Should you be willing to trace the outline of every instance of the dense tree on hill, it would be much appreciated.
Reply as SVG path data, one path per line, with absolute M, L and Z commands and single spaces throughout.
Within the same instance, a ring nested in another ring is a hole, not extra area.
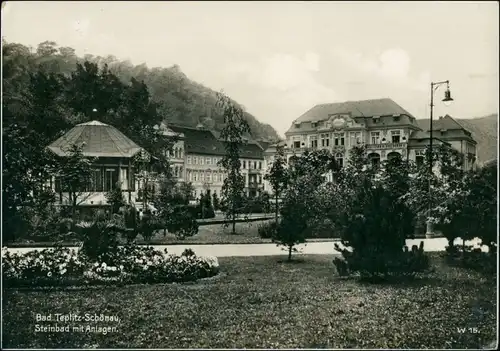
M 93 63 L 100 69 L 114 75 L 121 83 L 130 84 L 133 77 L 139 82 L 144 82 L 150 93 L 152 102 L 156 103 L 158 114 L 168 122 L 180 124 L 194 127 L 202 120 L 208 117 L 213 120 L 214 129 L 221 131 L 224 123 L 223 112 L 216 106 L 217 102 L 216 92 L 202 85 L 191 80 L 183 73 L 178 65 L 166 68 L 149 68 L 146 64 L 134 65 L 127 61 L 121 61 L 111 55 L 105 57 L 89 55 L 82 57 L 77 57 L 74 50 L 69 47 L 58 47 L 55 42 L 47 41 L 41 43 L 34 50 L 20 44 L 3 41 L 4 71 L 11 70 L 10 75 L 22 76 L 40 67 L 44 71 L 70 76 L 72 72 L 86 70 L 91 67 L 84 67 L 84 62 Z M 251 133 L 255 138 L 277 140 L 278 136 L 276 132 L 270 125 L 260 123 L 250 114 L 244 111 L 244 116 L 250 127 Z M 22 85 L 23 79 L 16 80 L 16 84 Z M 87 72 L 89 78 L 97 73 L 93 72 Z M 112 90 L 114 85 L 109 85 L 108 89 Z M 76 63 L 80 63 L 81 67 L 77 68 Z M 81 85 L 85 86 L 85 81 L 81 81 Z M 242 106 L 233 101 L 237 105 L 242 109 Z

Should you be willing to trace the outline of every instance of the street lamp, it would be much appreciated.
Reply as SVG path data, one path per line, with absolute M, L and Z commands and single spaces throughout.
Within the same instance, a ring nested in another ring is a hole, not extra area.
M 430 113 L 430 129 L 429 158 L 429 186 L 428 190 L 429 200 L 429 211 L 428 215 L 429 217 L 427 222 L 426 235 L 429 238 L 434 236 L 433 224 L 431 220 L 432 201 L 431 194 L 431 177 L 433 170 L 433 117 L 434 97 L 434 93 L 440 85 L 446 84 L 447 86 L 444 96 L 442 100 L 445 106 L 450 106 L 453 100 L 449 87 L 449 80 L 445 81 L 435 82 L 431 82 L 431 90 Z

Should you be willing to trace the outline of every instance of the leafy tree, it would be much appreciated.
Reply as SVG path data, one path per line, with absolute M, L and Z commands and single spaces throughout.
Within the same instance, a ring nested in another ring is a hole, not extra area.
M 453 247 L 455 239 L 459 236 L 466 240 L 473 239 L 464 232 L 460 233 L 459 227 L 455 226 L 459 223 L 452 220 L 453 214 L 459 210 L 467 192 L 467 185 L 464 172 L 462 168 L 463 159 L 459 152 L 443 144 L 433 149 L 432 156 L 437 165 L 436 170 L 431 173 L 429 167 L 412 168 L 408 192 L 404 195 L 405 203 L 410 207 L 417 217 L 419 221 L 427 220 L 437 225 L 443 232 L 444 236 L 448 239 L 449 247 Z M 430 151 L 427 147 L 426 154 L 426 159 L 429 160 L 430 156 Z
M 279 243 L 278 245 L 286 247 L 288 251 L 288 260 L 291 261 L 293 252 L 297 244 L 304 243 L 306 239 L 305 235 L 308 224 L 315 215 L 315 209 L 318 204 L 316 200 L 316 195 L 319 183 L 317 174 L 311 174 L 309 175 L 302 175 L 296 178 L 291 179 L 288 183 L 288 188 L 283 198 L 280 211 L 281 215 L 281 220 L 277 226 L 276 234 L 273 238 L 273 242 Z
M 81 204 L 89 196 L 87 190 L 93 172 L 92 165 L 94 159 L 83 156 L 83 145 L 72 144 L 67 148 L 65 157 L 60 157 L 58 169 L 56 174 L 57 180 L 60 184 L 60 193 L 67 193 L 68 199 L 71 205 L 73 218 L 76 214 L 77 206 Z
M 225 125 L 221 133 L 221 137 L 224 141 L 224 145 L 226 153 L 219 164 L 225 169 L 227 176 L 224 180 L 222 188 L 222 193 L 223 197 L 227 203 L 226 218 L 232 219 L 232 233 L 236 234 L 235 227 L 237 215 L 240 213 L 240 203 L 242 203 L 244 188 L 244 178 L 241 173 L 240 150 L 243 139 L 243 135 L 250 132 L 250 128 L 244 117 L 242 109 L 234 104 L 229 97 L 222 93 L 218 93 L 218 106 L 223 110 L 224 121 Z
M 275 222 L 278 223 L 279 206 L 278 202 L 282 193 L 286 188 L 288 184 L 288 171 L 286 165 L 287 164 L 286 157 L 284 151 L 284 147 L 281 145 L 277 145 L 273 163 L 268 173 L 264 178 L 269 181 L 274 192 L 275 204 Z

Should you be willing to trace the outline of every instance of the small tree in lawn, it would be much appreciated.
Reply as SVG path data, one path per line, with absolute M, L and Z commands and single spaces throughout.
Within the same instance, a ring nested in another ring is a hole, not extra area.
M 277 145 L 273 163 L 269 171 L 265 176 L 265 179 L 269 181 L 274 192 L 275 204 L 275 220 L 276 224 L 278 223 L 279 207 L 278 203 L 279 199 L 283 192 L 286 188 L 288 184 L 288 171 L 286 167 L 287 162 L 286 157 L 284 151 L 284 147 L 281 145 Z M 276 227 L 278 231 L 278 224 Z
M 224 126 L 221 132 L 221 137 L 223 140 L 226 153 L 219 164 L 225 169 L 227 175 L 223 182 L 222 191 L 222 195 L 227 205 L 225 213 L 227 219 L 231 219 L 232 223 L 232 234 L 236 233 L 235 228 L 237 215 L 241 212 L 240 205 L 243 199 L 244 185 L 244 178 L 241 173 L 240 150 L 243 140 L 244 134 L 250 133 L 250 129 L 249 125 L 245 119 L 242 108 L 238 106 L 227 96 L 222 92 L 217 94 L 217 104 L 222 109 L 224 121 Z
M 89 185 L 93 170 L 92 167 L 93 158 L 88 158 L 83 155 L 83 144 L 81 145 L 71 144 L 66 151 L 66 156 L 60 158 L 59 166 L 56 175 L 57 178 L 60 182 L 61 193 L 68 193 L 68 197 L 71 204 L 73 218 L 76 214 L 77 206 L 90 196 L 86 191 Z
M 286 193 L 283 198 L 280 211 L 281 215 L 281 219 L 276 234 L 272 239 L 275 242 L 280 246 L 286 247 L 288 251 L 288 260 L 291 261 L 292 257 L 292 252 L 296 251 L 295 246 L 306 241 L 305 235 L 309 220 L 314 216 L 314 211 L 318 204 L 315 197 L 318 184 L 312 178 L 316 178 L 318 174 L 302 175 L 295 179 L 291 179 Z

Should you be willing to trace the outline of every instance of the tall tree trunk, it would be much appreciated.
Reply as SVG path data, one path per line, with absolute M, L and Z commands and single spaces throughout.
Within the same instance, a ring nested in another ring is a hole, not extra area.
M 233 213 L 232 229 L 232 234 L 236 234 L 235 228 L 236 220 L 235 214 Z
M 278 194 L 276 191 L 275 198 L 275 215 L 276 231 L 276 235 L 278 231 L 278 213 L 279 215 L 278 206 Z
M 292 246 L 289 246 L 288 259 L 288 261 L 291 261 L 292 257 Z

